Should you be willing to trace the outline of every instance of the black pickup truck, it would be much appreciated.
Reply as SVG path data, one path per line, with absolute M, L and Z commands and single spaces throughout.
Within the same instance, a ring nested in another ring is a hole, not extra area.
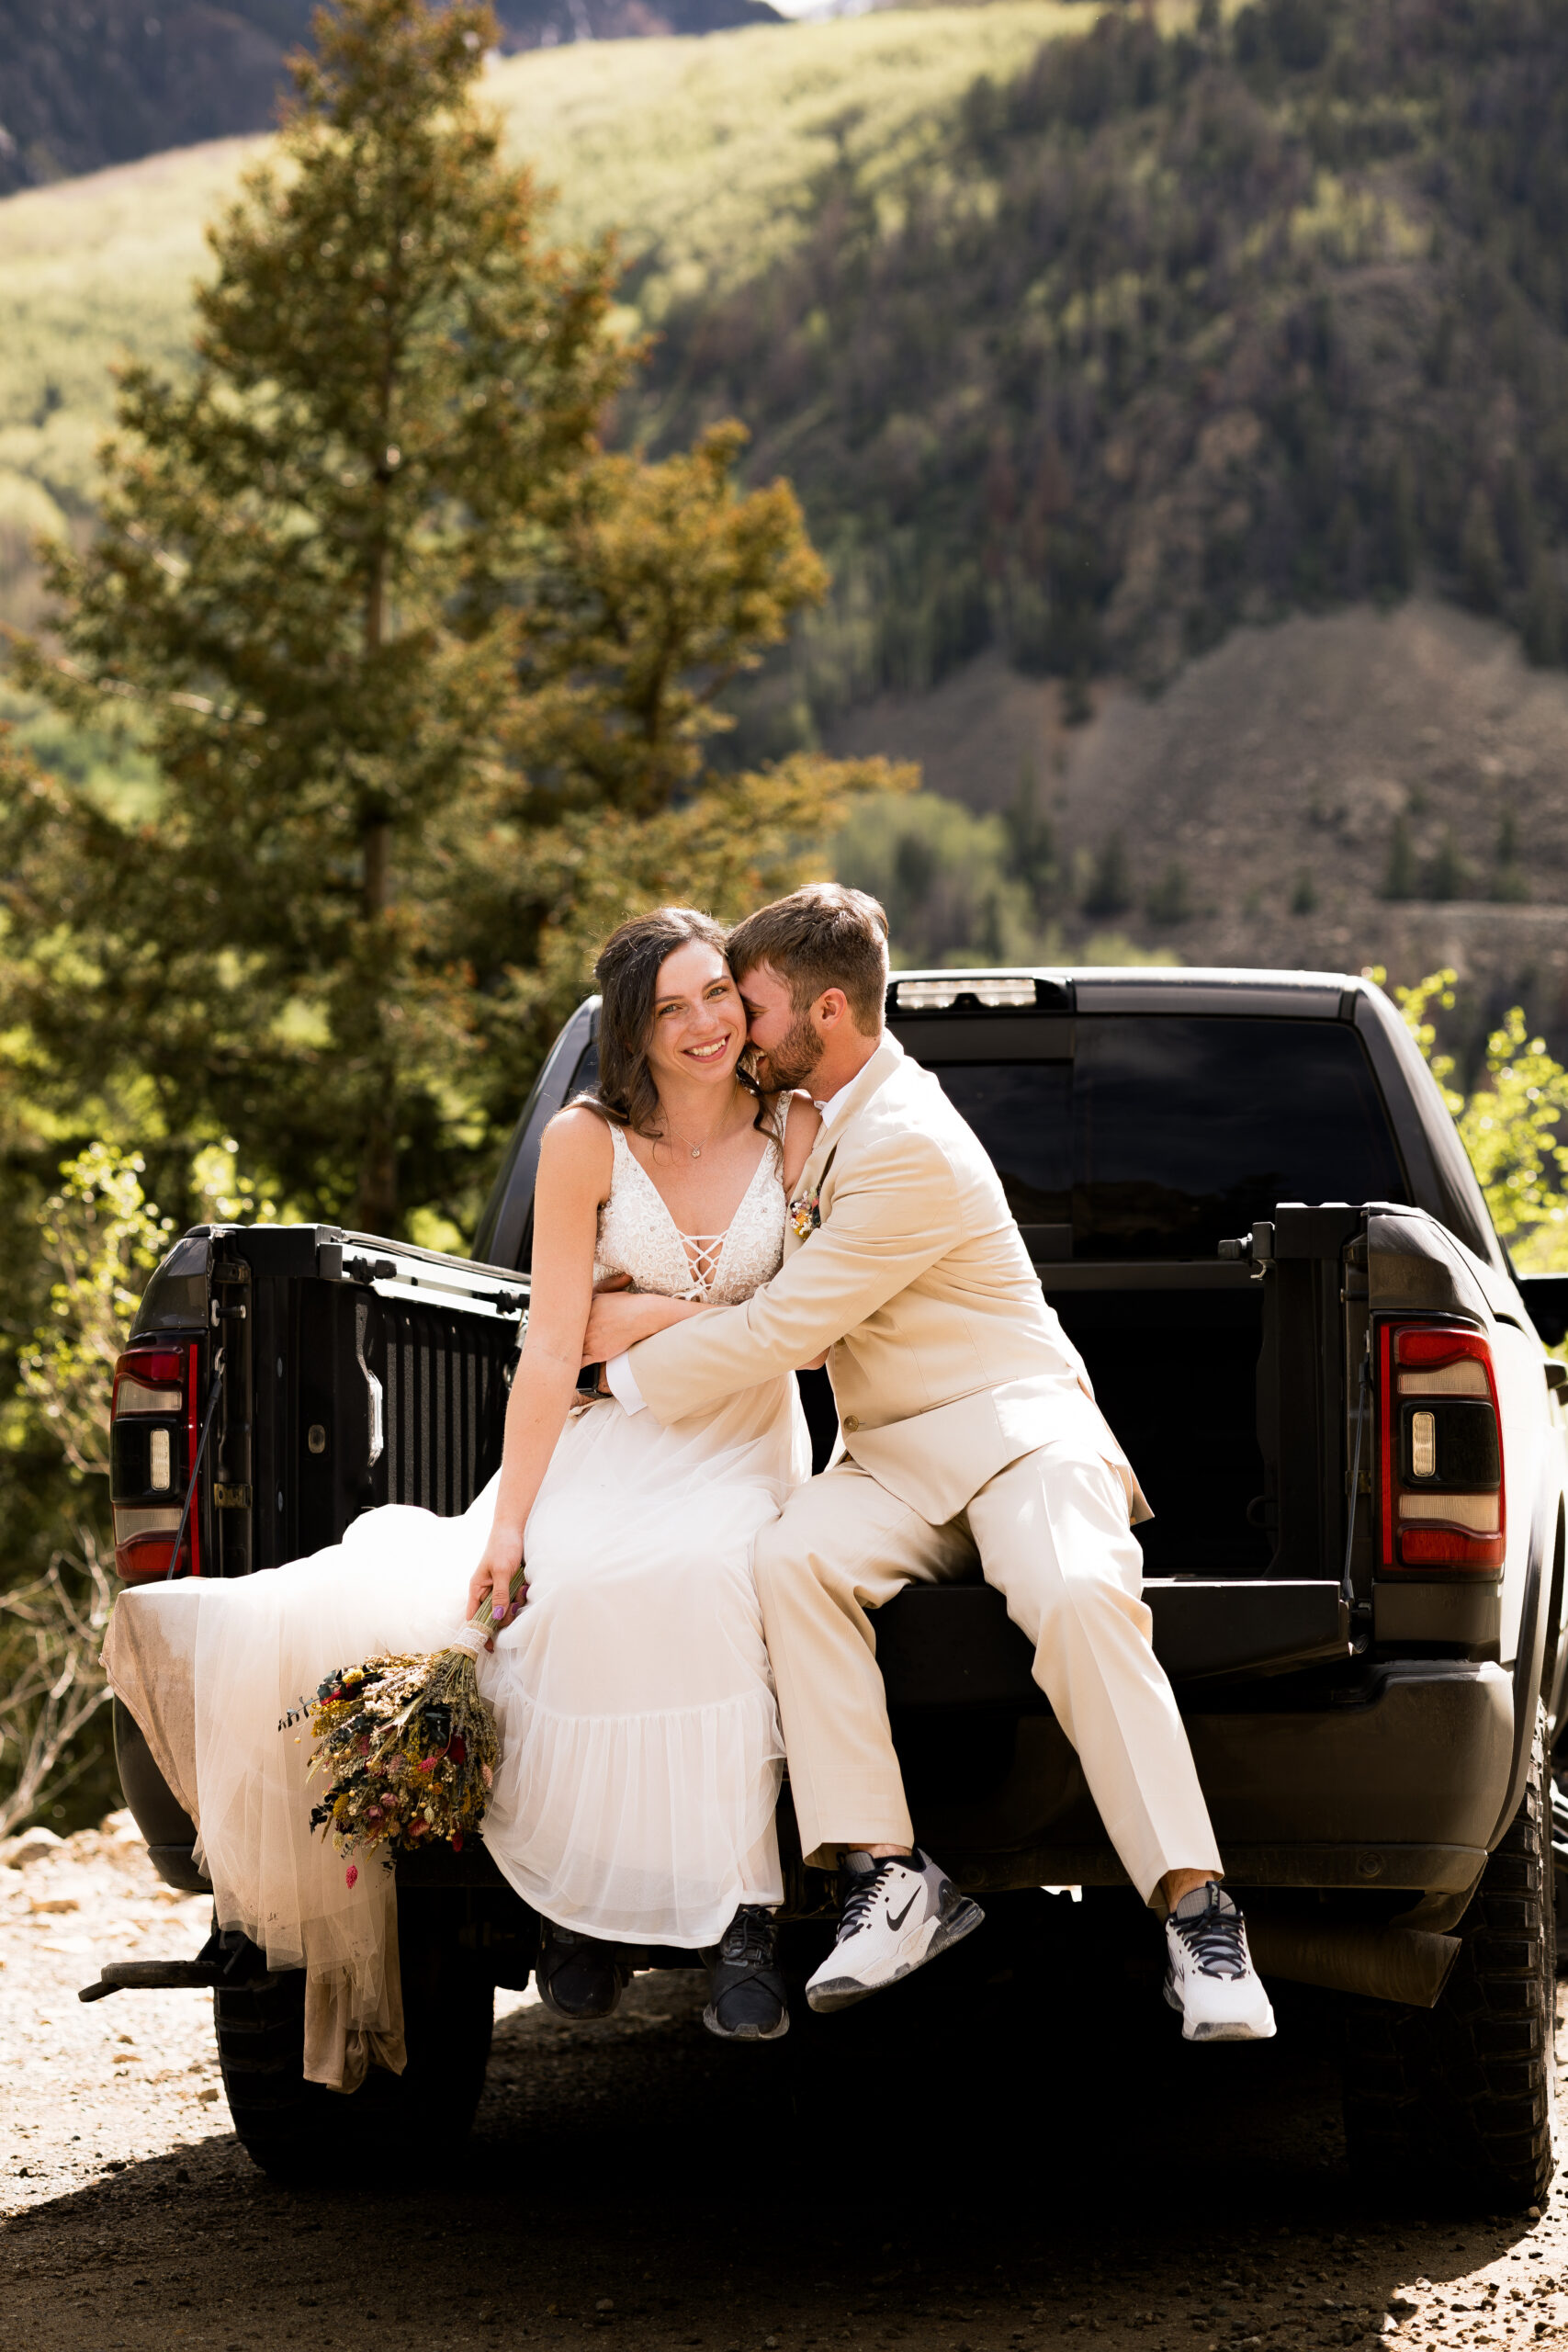
M 1539 2199 L 1550 2177 L 1555 1956 L 1548 1763 L 1564 1702 L 1564 1366 L 1546 1351 L 1568 1329 L 1568 1278 L 1517 1278 L 1438 1090 L 1398 1014 L 1375 987 L 1338 975 L 1138 970 L 904 974 L 889 988 L 889 1026 L 942 1083 L 991 1152 L 1047 1295 L 1078 1345 L 1156 1513 L 1140 1532 L 1156 1630 L 1263 1972 L 1342 1996 L 1346 2128 L 1357 2164 L 1400 2179 L 1433 2171 L 1492 2201 Z M 117 1376 L 112 1488 L 119 1576 L 247 1575 L 333 1543 L 361 1510 L 392 1500 L 459 1512 L 495 1468 L 531 1262 L 533 1189 L 544 1125 L 595 1071 L 595 1001 L 567 1023 L 518 1123 L 468 1261 L 329 1227 L 197 1227 L 179 1240 L 150 1282 Z M 879 1648 L 919 1837 L 988 1907 L 998 1940 L 1046 1887 L 1080 1886 L 1082 1932 L 1147 1940 L 1136 1905 L 999 1597 L 982 1585 L 905 1593 L 879 1620 Z M 411 2066 L 344 2101 L 299 2079 L 302 1987 L 231 1938 L 183 1970 L 117 1962 L 105 1983 L 212 1982 L 224 2079 L 238 2133 L 260 2164 L 282 2177 L 307 2167 L 330 2106 L 333 2144 L 412 2099 L 463 2129 L 482 2085 L 495 1984 L 526 1984 L 537 1923 L 475 1847 L 400 1864 L 398 1902 Z M 196 1890 L 192 1828 L 123 1710 L 116 1726 L 124 1790 L 165 1880 Z M 785 1793 L 786 1951 L 807 1967 L 821 1946 L 833 1890 L 801 1864 Z M 830 1395 L 821 1375 L 802 1375 L 820 1467 L 835 1433 Z

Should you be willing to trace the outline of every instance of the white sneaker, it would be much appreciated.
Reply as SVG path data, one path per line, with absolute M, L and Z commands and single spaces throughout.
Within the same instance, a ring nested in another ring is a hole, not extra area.
M 1183 2039 L 1191 2041 L 1254 2041 L 1273 2038 L 1277 2027 L 1269 2000 L 1251 1963 L 1243 1917 L 1233 1899 L 1214 1882 L 1185 1895 L 1166 1919 L 1168 1967 L 1163 1994 L 1168 2005 L 1181 2013 Z
M 843 2008 L 896 1982 L 963 1939 L 982 1923 L 984 1915 L 978 1905 L 962 1895 L 938 1866 L 918 1848 L 912 1862 L 895 1859 L 878 1861 L 863 1853 L 845 1854 L 843 1871 L 846 1891 L 835 1948 L 807 1983 L 807 1998 L 813 2011 L 829 2012 Z

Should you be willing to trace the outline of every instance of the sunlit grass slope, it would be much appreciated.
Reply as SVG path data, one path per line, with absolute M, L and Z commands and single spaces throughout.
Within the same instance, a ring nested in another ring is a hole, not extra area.
M 852 19 L 718 34 L 698 41 L 671 40 L 565 49 L 508 62 L 492 80 L 518 151 L 537 159 L 541 175 L 558 188 L 560 225 L 572 236 L 617 228 L 629 257 L 649 256 L 654 266 L 637 292 L 644 316 L 655 316 L 671 295 L 748 275 L 791 243 L 813 181 L 847 148 L 875 185 L 942 148 L 958 99 L 979 74 L 1016 71 L 1043 40 L 1092 21 L 1092 12 L 1057 0 L 995 0 L 987 6 L 885 11 Z
M 712 278 L 728 284 L 785 248 L 808 212 L 811 184 L 845 143 L 872 175 L 893 175 L 937 147 L 964 91 L 978 74 L 1016 71 L 1043 39 L 1085 23 L 1085 10 L 1055 0 L 994 0 L 990 6 L 894 11 L 820 24 L 745 29 L 705 38 L 588 44 L 518 56 L 496 64 L 487 92 L 504 115 L 513 145 L 558 193 L 558 231 L 573 239 L 615 228 L 635 270 L 633 298 L 647 321 Z M 0 595 L 16 578 L 31 531 L 89 508 L 95 445 L 111 413 L 110 362 L 118 350 L 174 367 L 187 345 L 191 283 L 209 261 L 202 232 L 262 141 L 232 140 L 182 151 L 0 201 Z
M 39 518 L 39 493 L 76 509 L 90 494 L 94 446 L 111 408 L 108 363 L 120 348 L 161 364 L 175 362 L 188 336 L 190 283 L 205 261 L 202 223 L 230 192 L 251 141 L 229 140 L 11 197 L 0 205 L 0 532 Z M 29 495 L 16 480 L 18 474 L 36 486 Z

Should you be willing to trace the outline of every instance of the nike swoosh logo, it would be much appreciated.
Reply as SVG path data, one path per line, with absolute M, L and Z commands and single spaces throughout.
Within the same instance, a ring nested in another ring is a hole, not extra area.
M 917 1898 L 919 1889 L 910 1897 L 901 1912 L 895 1916 L 890 1910 L 886 1917 L 886 1925 L 895 1932 L 898 1931 L 908 1917 Z

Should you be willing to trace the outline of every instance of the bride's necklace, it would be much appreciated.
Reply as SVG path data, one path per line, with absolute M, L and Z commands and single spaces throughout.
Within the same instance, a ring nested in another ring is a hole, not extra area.
M 688 1146 L 671 1135 L 666 1139 L 672 1150 L 677 1148 L 687 1150 L 692 1160 L 700 1159 L 705 1146 L 700 1143 Z
M 700 1159 L 704 1151 L 715 1139 L 712 1134 L 703 1142 L 689 1144 L 675 1136 L 669 1127 L 667 1116 L 667 1130 L 664 1139 L 671 1148 L 685 1150 L 693 1160 Z

